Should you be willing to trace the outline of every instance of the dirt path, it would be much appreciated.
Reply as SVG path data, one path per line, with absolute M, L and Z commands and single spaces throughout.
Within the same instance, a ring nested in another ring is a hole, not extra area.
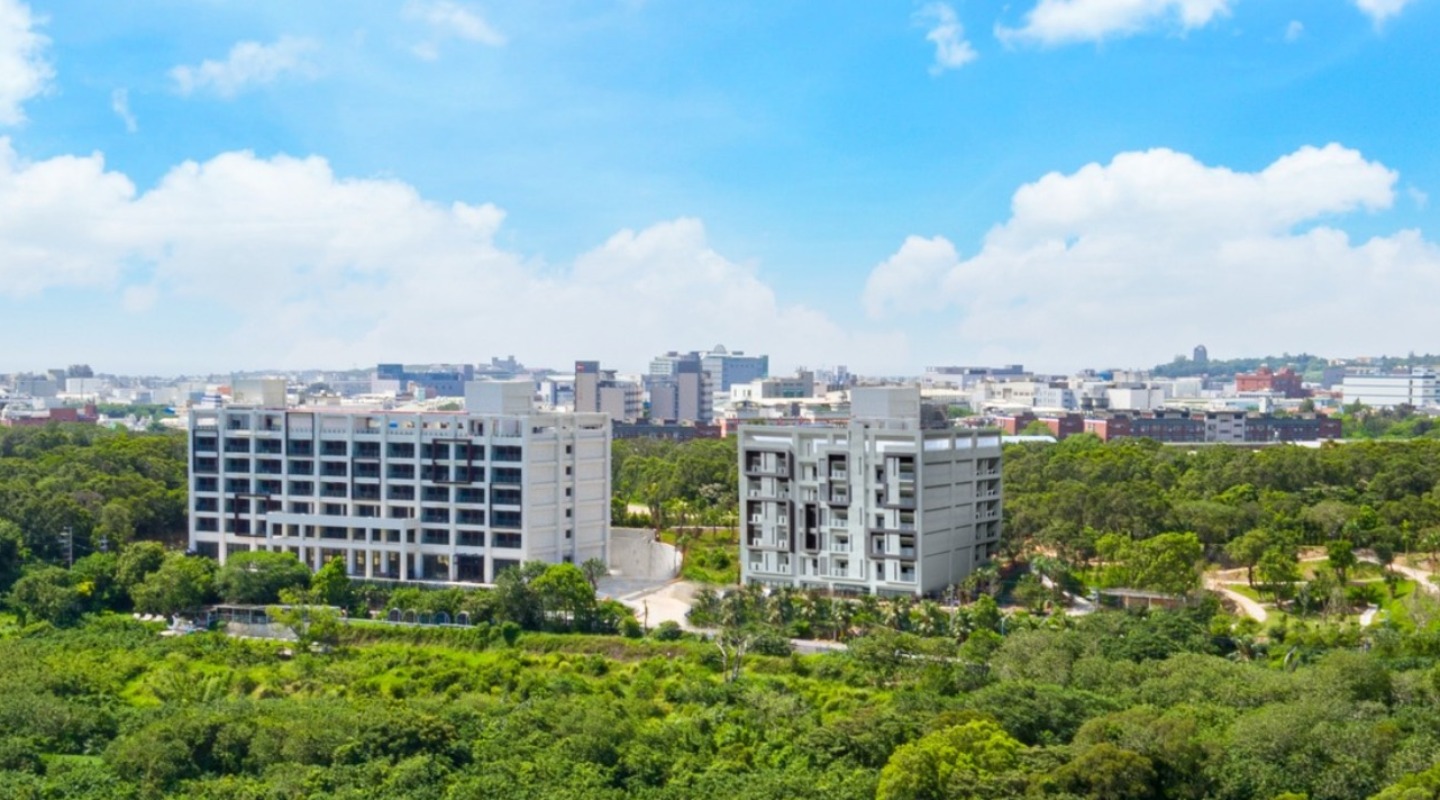
M 1422 591 L 1435 595 L 1440 595 L 1440 587 L 1432 581 L 1433 573 L 1429 571 L 1406 565 L 1397 562 L 1391 564 L 1390 569 L 1406 578 L 1415 581 Z M 1357 560 L 1375 565 L 1380 563 L 1376 557 L 1366 551 L 1357 553 Z
M 1268 612 L 1260 603 L 1244 595 L 1227 588 L 1219 579 L 1207 575 L 1205 579 L 1206 588 L 1218 593 L 1235 603 L 1246 615 L 1259 622 L 1266 622 L 1268 618 Z

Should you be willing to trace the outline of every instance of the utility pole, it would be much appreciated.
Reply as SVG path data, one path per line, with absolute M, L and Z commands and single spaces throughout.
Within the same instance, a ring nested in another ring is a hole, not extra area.
M 66 526 L 63 530 L 62 539 L 66 552 L 67 568 L 73 568 L 74 560 L 74 551 L 73 530 L 71 526 Z

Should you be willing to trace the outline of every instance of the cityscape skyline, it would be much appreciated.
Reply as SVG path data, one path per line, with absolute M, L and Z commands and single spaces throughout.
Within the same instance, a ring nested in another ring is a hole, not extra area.
M 1440 19 L 1434 0 L 1288 2 L 1157 0 L 1120 6 L 1088 0 L 1030 0 L 998 11 L 955 2 L 826 11 L 790 3 L 691 7 L 639 2 L 535 8 L 441 1 L 353 4 L 344 15 L 274 3 L 74 10 L 53 2 L 0 2 L 0 310 L 26 349 L 0 364 L 9 372 L 85 360 L 128 374 L 368 367 L 378 361 L 466 362 L 497 351 L 560 368 L 579 356 L 634 370 L 663 350 L 724 344 L 771 355 L 776 369 L 841 363 L 862 374 L 917 374 L 927 363 L 1024 363 L 1039 371 L 1160 364 L 1199 341 L 1220 352 L 1394 353 L 1429 348 L 1425 300 L 1440 278 L 1430 194 L 1440 185 L 1440 158 L 1428 146 L 1440 125 L 1428 88 L 1439 77 L 1426 34 Z

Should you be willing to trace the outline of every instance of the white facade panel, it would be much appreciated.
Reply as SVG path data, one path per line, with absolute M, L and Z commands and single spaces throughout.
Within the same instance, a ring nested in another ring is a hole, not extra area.
M 609 421 L 600 414 L 528 414 L 516 416 L 445 412 L 431 413 L 267 408 L 197 410 L 190 416 L 190 546 L 223 562 L 233 552 L 264 549 L 289 551 L 314 568 L 340 557 L 355 578 L 490 583 L 499 570 L 532 559 L 576 562 L 608 556 Z
M 1000 446 L 998 436 L 951 430 L 920 430 L 913 420 L 853 421 L 844 427 L 783 429 L 761 426 L 741 426 L 739 449 L 741 483 L 742 581 L 851 593 L 936 594 L 957 583 L 998 550 L 1000 530 Z

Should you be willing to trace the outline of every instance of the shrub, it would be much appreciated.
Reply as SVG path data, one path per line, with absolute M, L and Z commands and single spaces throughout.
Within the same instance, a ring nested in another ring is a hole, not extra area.
M 659 641 L 674 641 L 680 639 L 683 635 L 683 630 L 678 623 L 672 620 L 667 620 L 660 623 L 650 636 Z

